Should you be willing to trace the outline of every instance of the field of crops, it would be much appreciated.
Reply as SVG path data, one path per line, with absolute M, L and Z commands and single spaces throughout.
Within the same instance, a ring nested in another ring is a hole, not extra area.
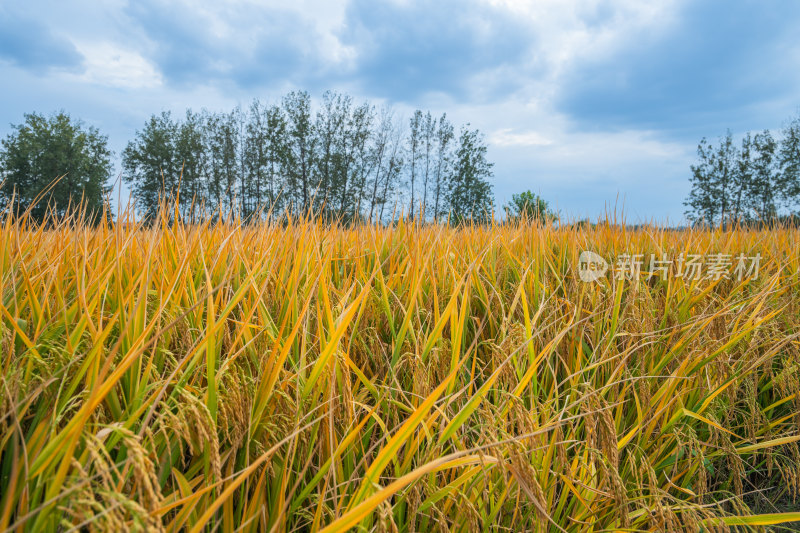
M 89 227 L 75 220 L 45 229 L 5 216 L 0 229 L 0 356 L 0 531 L 126 530 L 245 531 L 560 531 L 748 529 L 800 520 L 800 233 L 799 229 L 715 231 L 628 230 L 609 224 L 558 229 L 527 224 L 453 228 L 419 224 L 342 228 L 304 220 L 244 226 L 234 223 L 143 227 L 130 223 Z M 642 254 L 641 272 L 610 272 L 588 283 L 578 277 L 579 255 L 592 250 L 614 266 L 614 258 Z M 650 256 L 675 258 L 729 256 L 726 271 L 689 276 L 676 264 L 650 277 Z M 759 270 L 737 271 L 737 257 L 760 257 Z

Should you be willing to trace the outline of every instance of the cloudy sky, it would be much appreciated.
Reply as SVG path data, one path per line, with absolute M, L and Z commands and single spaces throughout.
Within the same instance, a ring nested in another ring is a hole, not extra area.
M 457 123 L 469 122 L 485 133 L 495 170 L 494 191 L 499 206 L 514 193 L 531 188 L 572 217 L 594 216 L 624 204 L 628 220 L 680 221 L 698 139 L 767 128 L 777 130 L 800 109 L 800 3 L 796 0 L 608 0 L 390 0 L 194 1 L 0 0 L 0 136 L 5 137 L 26 113 L 64 110 L 106 133 L 117 155 L 150 115 L 164 110 L 226 110 L 255 98 L 273 102 L 290 89 L 305 89 L 318 98 L 326 89 L 336 89 L 379 104 L 388 104 L 407 117 L 416 108 L 446 113 Z

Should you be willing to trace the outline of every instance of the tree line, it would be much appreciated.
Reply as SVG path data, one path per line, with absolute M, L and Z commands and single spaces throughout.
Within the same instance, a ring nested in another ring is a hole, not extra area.
M 292 91 L 271 105 L 255 99 L 246 109 L 238 106 L 229 112 L 191 111 L 178 118 L 168 111 L 152 115 L 123 150 L 121 178 L 129 186 L 139 214 L 154 218 L 162 200 L 175 204 L 186 221 L 234 213 L 246 218 L 312 213 L 327 220 L 382 222 L 404 214 L 428 220 L 482 220 L 493 214 L 492 167 L 482 133 L 466 124 L 457 131 L 445 113 L 438 117 L 417 109 L 406 121 L 387 107 L 378 109 L 369 102 L 357 102 L 349 95 L 332 91 L 326 92 L 316 107 L 306 91 Z M 0 207 L 22 211 L 29 209 L 34 219 L 43 220 L 49 209 L 62 216 L 70 205 L 84 205 L 88 211 L 101 211 L 111 189 L 111 156 L 105 135 L 62 112 L 49 117 L 33 112 L 4 139 L 0 151 Z
M 687 219 L 697 224 L 727 227 L 737 224 L 770 224 L 796 215 L 796 210 L 800 204 L 800 114 L 787 123 L 777 136 L 768 130 L 753 134 L 748 131 L 737 146 L 730 131 L 714 145 L 703 137 L 697 148 L 698 160 L 691 168 L 691 190 L 685 202 Z
M 407 122 L 399 118 L 388 108 L 377 109 L 369 102 L 356 103 L 348 94 L 327 91 L 315 113 L 308 92 L 292 91 L 276 103 L 266 104 L 256 99 L 245 109 L 237 107 L 229 112 L 188 111 L 179 119 L 167 112 L 152 116 L 122 153 L 123 178 L 133 191 L 139 209 L 146 216 L 154 215 L 163 196 L 176 204 L 185 220 L 234 211 L 245 218 L 313 212 L 316 216 L 345 221 L 383 221 L 402 212 L 415 218 L 440 219 L 454 212 L 458 218 L 490 217 L 493 205 L 491 187 L 492 165 L 487 158 L 487 147 L 480 132 L 463 125 L 458 135 L 445 113 L 436 119 L 430 112 L 415 111 Z

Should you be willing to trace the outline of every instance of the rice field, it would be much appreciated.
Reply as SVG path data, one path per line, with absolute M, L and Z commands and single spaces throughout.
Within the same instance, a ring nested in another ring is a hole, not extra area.
M 398 531 L 709 531 L 781 529 L 800 519 L 800 230 L 629 230 L 613 223 L 559 228 L 527 224 L 450 227 L 408 221 L 389 226 L 334 227 L 308 219 L 244 225 L 235 220 L 197 225 L 170 222 L 164 209 L 160 225 L 144 226 L 125 216 L 122 223 L 88 226 L 79 216 L 44 227 L 5 214 L 0 223 L 0 357 L 0 531 Z M 651 277 L 649 257 L 730 256 L 729 271 L 718 276 L 681 276 L 675 263 Z M 579 256 L 586 249 L 608 260 L 641 253 L 642 269 L 620 276 L 611 269 L 593 282 L 579 279 Z M 759 270 L 734 275 L 737 257 L 761 256 Z

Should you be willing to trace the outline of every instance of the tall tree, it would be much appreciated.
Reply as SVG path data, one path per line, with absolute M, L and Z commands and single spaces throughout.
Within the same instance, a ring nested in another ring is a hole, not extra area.
M 366 155 L 370 129 L 374 115 L 373 107 L 366 102 L 354 108 L 346 118 L 346 125 L 342 132 L 340 154 L 337 174 L 338 178 L 335 183 L 339 191 L 339 214 L 346 220 L 354 220 L 360 217 L 360 199 L 363 192 L 363 182 L 368 166 Z
M 453 126 L 447 119 L 444 113 L 438 120 L 435 138 L 436 142 L 436 156 L 434 174 L 434 218 L 439 219 L 443 214 L 447 212 L 446 199 L 448 195 L 447 187 L 448 183 L 447 176 L 449 172 L 449 166 L 451 162 L 451 146 L 454 136 L 454 130 Z
M 489 180 L 493 175 L 493 164 L 487 160 L 487 147 L 479 130 L 470 130 L 467 123 L 461 130 L 452 173 L 449 195 L 451 214 L 455 221 L 459 222 L 464 220 L 483 221 L 491 216 L 493 204 L 491 185 Z
M 688 199 L 683 203 L 689 208 L 686 213 L 688 218 L 693 221 L 714 225 L 718 221 L 722 224 L 726 224 L 733 216 L 731 211 L 735 203 L 732 199 L 736 191 L 735 180 L 737 173 L 736 163 L 737 151 L 733 143 L 732 135 L 729 130 L 724 138 L 720 139 L 719 146 L 715 147 L 704 138 L 700 142 L 697 149 L 698 162 L 690 167 L 692 173 L 691 182 L 692 186 Z
M 180 165 L 180 197 L 181 211 L 184 217 L 193 220 L 195 216 L 199 215 L 205 199 L 205 171 L 207 163 L 206 158 L 206 146 L 203 129 L 202 116 L 187 109 L 185 118 L 179 125 L 177 129 L 177 138 L 175 142 L 175 158 Z
M 313 126 L 311 121 L 310 98 L 309 93 L 292 91 L 283 99 L 283 109 L 287 116 L 288 150 L 288 159 L 287 186 L 292 196 L 301 207 L 304 214 L 310 207 L 310 201 L 314 193 L 311 182 L 311 174 L 315 159 L 316 143 Z
M 128 143 L 122 154 L 123 179 L 130 187 L 137 202 L 137 208 L 145 218 L 152 219 L 157 213 L 160 198 L 170 202 L 177 192 L 180 168 L 180 164 L 175 157 L 175 146 L 178 128 L 169 111 L 156 115 L 152 115 L 143 130 L 137 132 L 133 141 Z
M 238 108 L 234 108 L 230 113 L 226 113 L 221 116 L 221 128 L 217 133 L 217 141 L 221 143 L 223 158 L 223 181 L 225 185 L 225 190 L 227 198 L 227 211 L 232 214 L 237 208 L 236 202 L 239 195 L 237 188 L 237 184 L 241 169 L 239 145 L 240 133 Z
M 264 139 L 266 151 L 268 207 L 272 209 L 277 207 L 282 188 L 281 175 L 288 170 L 289 160 L 289 150 L 286 118 L 281 107 L 273 105 L 266 110 L 265 117 L 266 132 Z
M 243 139 L 242 150 L 244 165 L 243 173 L 252 209 L 257 212 L 263 208 L 264 191 L 266 182 L 265 171 L 267 165 L 266 148 L 266 111 L 259 100 L 254 99 L 249 108 Z
M 783 190 L 776 156 L 777 144 L 769 130 L 765 130 L 755 135 L 753 139 L 753 144 L 755 155 L 752 166 L 753 170 L 752 181 L 752 205 L 759 219 L 763 221 L 771 221 L 777 217 L 777 210 L 779 202 L 783 195 Z
M 287 123 L 283 109 L 279 105 L 265 106 L 255 99 L 250 108 L 243 148 L 245 155 L 248 192 L 253 212 L 263 212 L 270 209 L 276 209 L 279 195 L 283 186 L 281 177 L 283 172 L 288 172 L 289 155 L 288 150 Z M 288 192 L 283 190 L 284 195 Z
M 410 176 L 410 193 L 411 197 L 410 206 L 410 217 L 413 219 L 415 215 L 416 199 L 415 190 L 416 182 L 417 166 L 420 156 L 420 149 L 422 138 L 423 115 L 421 110 L 416 110 L 409 121 L 408 154 L 409 154 L 407 163 Z
M 388 158 L 387 153 L 390 149 L 391 137 L 394 127 L 393 112 L 387 107 L 383 107 L 380 112 L 380 118 L 378 122 L 376 131 L 372 132 L 373 140 L 370 155 L 374 171 L 374 175 L 371 183 L 372 187 L 368 220 L 372 222 L 376 207 L 378 203 L 382 203 L 379 196 L 379 189 L 385 170 L 385 162 Z
M 203 129 L 206 146 L 207 162 L 208 167 L 206 173 L 206 196 L 208 203 L 208 209 L 215 214 L 223 205 L 224 186 L 221 180 L 223 174 L 222 170 L 223 164 L 222 165 L 223 155 L 219 145 L 216 141 L 216 133 L 219 129 L 220 115 L 213 113 L 204 110 L 203 115 Z
M 245 144 L 246 140 L 246 130 L 248 119 L 248 113 L 243 110 L 238 104 L 231 113 L 230 118 L 234 132 L 236 160 L 238 167 L 235 172 L 238 178 L 238 190 L 234 196 L 238 203 L 238 208 L 240 213 L 243 218 L 247 218 L 252 212 L 252 199 L 251 182 L 249 181 L 248 164 L 247 158 L 248 154 Z
M 785 193 L 785 202 L 787 207 L 791 209 L 797 208 L 800 197 L 800 113 L 783 129 L 779 153 L 779 164 L 782 177 L 782 183 Z
M 208 145 L 209 175 L 208 183 L 209 189 L 208 193 L 210 201 L 214 202 L 212 209 L 218 210 L 220 214 L 233 212 L 235 208 L 235 203 L 237 184 L 239 173 L 238 144 L 239 140 L 235 112 L 228 113 L 208 114 L 206 122 L 206 137 Z
M 394 128 L 390 137 L 390 147 L 388 150 L 388 155 L 387 166 L 383 181 L 383 189 L 381 199 L 381 207 L 378 216 L 378 220 L 383 221 L 385 209 L 390 200 L 390 196 L 399 185 L 404 165 L 402 146 L 403 140 L 403 130 L 402 123 L 399 122 Z
M 747 132 L 742 140 L 741 147 L 738 152 L 734 169 L 733 190 L 731 196 L 730 218 L 733 223 L 740 222 L 748 222 L 752 219 L 749 207 L 749 200 L 751 192 L 753 167 L 752 155 L 753 153 L 753 141 L 750 132 Z
M 83 202 L 89 211 L 98 213 L 102 210 L 105 198 L 110 189 L 108 185 L 111 169 L 111 153 L 107 147 L 107 137 L 100 134 L 97 129 L 71 119 L 68 114 L 61 112 L 49 117 L 34 113 L 24 115 L 25 120 L 23 124 L 12 126 L 13 132 L 4 139 L 0 151 L 0 183 L 6 182 L 0 192 L 0 204 L 18 211 L 29 209 L 33 218 L 40 221 L 45 217 L 48 207 L 52 207 L 58 215 L 64 215 L 69 205 L 76 206 Z M 48 187 L 50 191 L 44 195 L 36 205 L 32 205 L 33 200 Z M 50 188 L 51 182 L 63 176 L 54 187 Z M 10 205 L 13 196 L 14 206 Z
M 338 190 L 343 185 L 342 172 L 343 160 L 346 141 L 345 129 L 352 105 L 351 97 L 332 91 L 326 91 L 323 95 L 322 107 L 316 115 L 315 129 L 319 151 L 316 161 L 315 179 L 318 189 L 317 210 L 330 212 L 333 208 L 332 201 L 339 196 L 331 193 L 334 189 Z
M 423 185 L 422 204 L 422 214 L 428 214 L 428 200 L 429 178 L 432 168 L 432 157 L 435 144 L 436 122 L 432 117 L 431 113 L 427 112 L 424 117 L 421 124 L 421 156 L 423 160 L 422 167 L 423 176 L 422 177 Z
M 714 190 L 720 209 L 720 223 L 724 226 L 731 219 L 732 195 L 734 189 L 736 150 L 730 130 L 728 130 L 726 136 L 720 140 L 719 146 L 714 157 L 715 169 L 715 179 Z

